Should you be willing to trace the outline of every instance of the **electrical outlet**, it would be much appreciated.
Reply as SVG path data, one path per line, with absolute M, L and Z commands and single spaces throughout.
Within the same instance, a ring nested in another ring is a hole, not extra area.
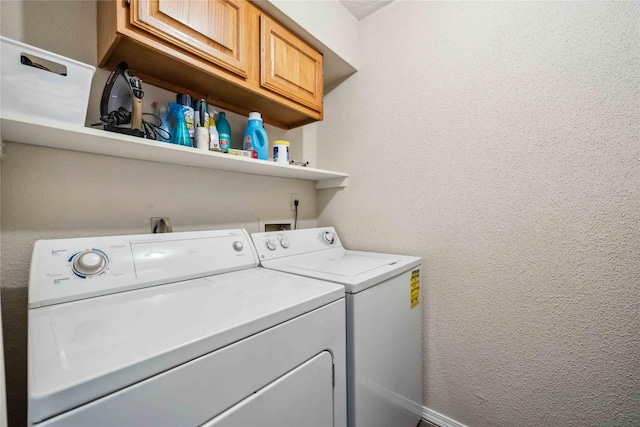
M 296 210 L 295 201 L 298 201 L 298 205 L 300 204 L 299 201 L 300 200 L 298 194 L 296 193 L 291 193 L 291 211 L 295 211 Z

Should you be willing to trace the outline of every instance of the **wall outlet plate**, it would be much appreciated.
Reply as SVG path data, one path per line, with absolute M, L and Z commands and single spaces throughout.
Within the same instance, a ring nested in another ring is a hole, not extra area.
M 299 209 L 300 199 L 297 193 L 291 193 L 291 211 L 295 211 L 296 210 L 295 201 L 298 200 L 298 207 Z

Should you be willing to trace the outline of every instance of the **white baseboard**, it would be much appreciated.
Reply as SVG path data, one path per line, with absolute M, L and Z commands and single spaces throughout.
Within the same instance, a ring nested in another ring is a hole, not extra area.
M 467 426 L 452 419 L 429 408 L 422 406 L 422 418 L 441 427 L 467 427 Z

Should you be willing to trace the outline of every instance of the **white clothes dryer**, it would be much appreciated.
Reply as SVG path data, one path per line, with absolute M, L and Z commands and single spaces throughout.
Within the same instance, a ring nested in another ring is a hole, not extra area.
M 28 417 L 30 426 L 212 426 L 346 426 L 345 300 L 343 286 L 259 268 L 256 251 L 245 230 L 212 231 L 37 241 L 34 247 L 30 276 L 28 326 Z
M 420 301 L 420 270 L 421 258 L 406 256 L 345 250 L 333 227 L 251 234 L 261 262 L 265 268 L 339 284 L 346 289 L 348 422 L 349 427 L 414 427 L 419 423 L 422 410 L 422 311 Z

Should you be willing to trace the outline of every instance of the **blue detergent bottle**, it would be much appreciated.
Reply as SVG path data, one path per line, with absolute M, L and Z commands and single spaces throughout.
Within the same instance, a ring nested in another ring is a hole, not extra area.
M 170 114 L 169 119 L 175 115 L 175 124 L 171 133 L 171 142 L 178 145 L 193 147 L 190 136 L 185 117 L 185 110 L 188 108 L 177 103 L 169 102 Z
M 251 112 L 249 115 L 248 125 L 245 132 L 244 141 L 244 150 L 254 150 L 257 154 L 257 158 L 261 160 L 268 160 L 268 140 L 266 132 L 263 125 L 263 121 L 259 112 Z

